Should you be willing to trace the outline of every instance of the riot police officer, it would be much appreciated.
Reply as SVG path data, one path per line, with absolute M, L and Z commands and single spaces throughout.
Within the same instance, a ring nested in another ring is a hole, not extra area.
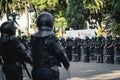
M 73 57 L 74 61 L 80 61 L 81 57 L 81 42 L 80 44 L 81 40 L 81 39 L 76 37 L 74 40 L 73 45 Z
M 98 38 L 95 42 L 95 52 L 97 60 L 97 63 L 103 63 L 103 49 L 102 51 L 103 47 L 103 43 L 102 36 L 98 36 Z
M 104 53 L 105 61 L 104 59 L 105 63 L 108 63 L 113 64 L 114 62 L 114 51 L 113 47 L 114 49 L 113 44 L 112 35 L 107 35 L 105 42 L 105 47 L 104 45 L 105 52 Z
M 5 74 L 6 80 L 23 80 L 22 67 L 22 63 L 27 62 L 31 64 L 32 64 L 32 61 L 29 55 L 28 55 L 25 47 L 21 42 L 15 35 L 16 31 L 16 26 L 15 28 L 14 22 L 10 21 L 7 21 L 3 23 L 0 28 L 1 36 L 1 40 L 0 38 L 1 43 L 0 48 L 0 54 L 2 57 L 3 61 L 3 65 L 2 69 Z
M 38 32 L 37 32 L 32 36 L 31 43 L 32 51 L 33 65 L 32 74 L 33 80 L 59 80 L 59 74 L 58 65 L 59 67 L 61 62 L 64 66 L 66 70 L 67 69 L 68 71 L 69 65 L 70 65 L 66 56 L 64 55 L 66 54 L 62 46 L 61 46 L 59 41 L 52 30 L 53 28 L 54 18 L 52 14 L 47 12 L 42 12 L 42 14 L 41 12 L 37 18 L 36 23 L 38 28 Z
M 90 62 L 90 49 L 89 40 L 90 42 L 88 35 L 87 37 L 86 35 L 85 40 L 82 41 L 83 56 L 84 62 Z
M 68 37 L 66 40 L 65 44 L 65 48 L 69 61 L 72 61 L 72 56 L 73 44 L 73 39 Z
M 115 61 L 114 59 L 115 62 L 113 63 L 120 64 L 120 36 L 117 35 L 115 40 L 114 43 L 114 55 Z
M 64 37 L 62 37 L 58 40 L 60 40 L 62 46 L 65 48 L 65 41 Z
M 96 37 L 92 37 L 92 39 L 90 41 L 90 57 L 93 62 L 95 59 L 95 52 L 94 54 L 95 49 L 95 45 Z

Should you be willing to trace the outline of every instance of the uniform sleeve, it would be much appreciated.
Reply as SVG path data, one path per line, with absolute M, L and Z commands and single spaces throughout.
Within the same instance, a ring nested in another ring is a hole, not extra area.
M 57 38 L 53 38 L 55 39 L 53 40 L 51 46 L 52 44 L 52 49 L 56 58 L 63 64 L 66 69 L 68 69 L 70 65 L 68 59 L 66 55 L 66 53 L 64 49 Z
M 0 44 L 0 57 L 2 54 L 2 48 Z
M 2 58 L 2 56 L 3 52 L 1 51 L 3 51 L 1 45 L 0 46 L 0 65 L 3 63 Z
M 17 45 L 18 57 L 21 61 L 25 61 L 31 64 L 32 64 L 32 58 L 28 55 L 27 51 L 28 52 L 24 45 L 18 40 L 17 43 Z

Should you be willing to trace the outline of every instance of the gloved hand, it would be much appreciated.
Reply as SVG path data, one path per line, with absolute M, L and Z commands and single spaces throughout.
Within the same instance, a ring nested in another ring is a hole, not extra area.
M 3 64 L 1 57 L 0 59 L 0 65 L 2 65 L 2 62 Z
M 34 63 L 33 62 L 31 57 L 26 57 L 26 60 L 25 61 L 30 64 Z
M 33 64 L 33 61 L 31 57 L 27 55 L 25 59 L 26 62 L 30 64 Z
M 67 61 L 64 65 L 64 67 L 67 71 L 69 69 L 70 65 L 69 61 L 68 63 Z

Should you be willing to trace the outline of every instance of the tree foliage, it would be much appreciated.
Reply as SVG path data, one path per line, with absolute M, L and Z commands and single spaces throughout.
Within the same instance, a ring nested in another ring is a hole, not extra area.
M 120 22 L 120 0 L 1 0 L 0 3 L 0 16 L 1 18 L 3 14 L 7 14 L 7 17 L 15 10 L 21 14 L 25 11 L 26 5 L 26 4 L 30 4 L 29 8 L 30 7 L 34 8 L 32 10 L 30 9 L 31 12 L 33 10 L 38 14 L 43 11 L 47 11 L 52 13 L 55 17 L 55 26 L 60 28 L 67 27 L 75 29 L 83 29 L 84 27 L 84 21 L 88 19 L 90 15 L 94 18 L 101 24 L 102 21 L 105 22 L 105 26 L 106 25 L 104 29 L 107 29 L 104 31 L 112 31 L 114 26 L 112 25 L 113 21 L 112 19 L 115 19 L 116 24 L 119 24 Z M 116 29 L 115 30 L 116 32 Z
M 115 0 L 114 3 L 114 8 L 112 16 L 115 20 L 116 25 L 114 27 L 114 31 L 112 32 L 116 35 L 120 35 L 120 0 Z
M 115 35 L 120 35 L 120 24 L 116 24 L 116 25 L 113 32 Z
M 102 10 L 102 14 L 105 15 L 103 17 L 103 21 L 105 24 L 104 31 L 105 29 L 106 33 L 112 33 L 116 35 L 120 34 L 119 33 L 120 28 L 118 24 L 120 23 L 120 14 L 119 16 L 120 12 L 120 0 L 105 0 L 104 2 L 104 6 Z
M 103 7 L 103 0 L 83 0 L 85 11 L 85 19 L 88 20 L 88 18 L 91 19 L 96 19 L 94 20 L 98 21 L 98 22 L 101 27 L 101 21 L 102 17 L 101 10 Z
M 37 14 L 38 14 L 43 11 L 47 11 L 52 13 L 55 17 L 55 26 L 58 27 L 64 27 L 62 26 L 66 27 L 66 18 L 65 20 L 66 10 L 67 4 L 66 0 L 29 0 L 30 6 L 31 4 L 34 8 Z
M 115 19 L 116 23 L 120 23 L 120 1 L 118 0 L 119 1 L 115 2 L 115 4 L 113 12 L 112 17 Z
M 67 12 L 66 17 L 67 15 L 67 24 L 69 28 L 78 29 L 83 29 L 84 27 L 84 11 L 83 4 L 83 0 L 69 0 L 68 3 Z
M 29 0 L 29 3 L 35 7 L 35 10 L 36 8 L 38 12 L 45 11 L 54 11 L 56 6 L 58 5 L 58 0 Z
M 90 11 L 94 9 L 96 13 L 102 8 L 103 8 L 103 0 L 83 0 L 84 6 L 85 9 L 89 9 Z
M 18 11 L 17 12 L 22 14 L 23 13 L 25 9 L 25 4 L 28 2 L 25 0 L 1 0 L 0 5 L 0 15 L 6 14 L 7 16 L 7 18 L 11 15 L 14 10 Z M 2 17 L 2 16 L 1 15 L 1 17 Z

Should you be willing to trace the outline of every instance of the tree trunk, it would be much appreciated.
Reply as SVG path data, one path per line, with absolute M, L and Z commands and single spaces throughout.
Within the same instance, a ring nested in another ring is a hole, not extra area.
M 26 15 L 26 30 L 25 31 L 27 32 L 25 32 L 27 36 L 29 33 L 29 15 L 28 10 L 27 1 L 25 5 Z

